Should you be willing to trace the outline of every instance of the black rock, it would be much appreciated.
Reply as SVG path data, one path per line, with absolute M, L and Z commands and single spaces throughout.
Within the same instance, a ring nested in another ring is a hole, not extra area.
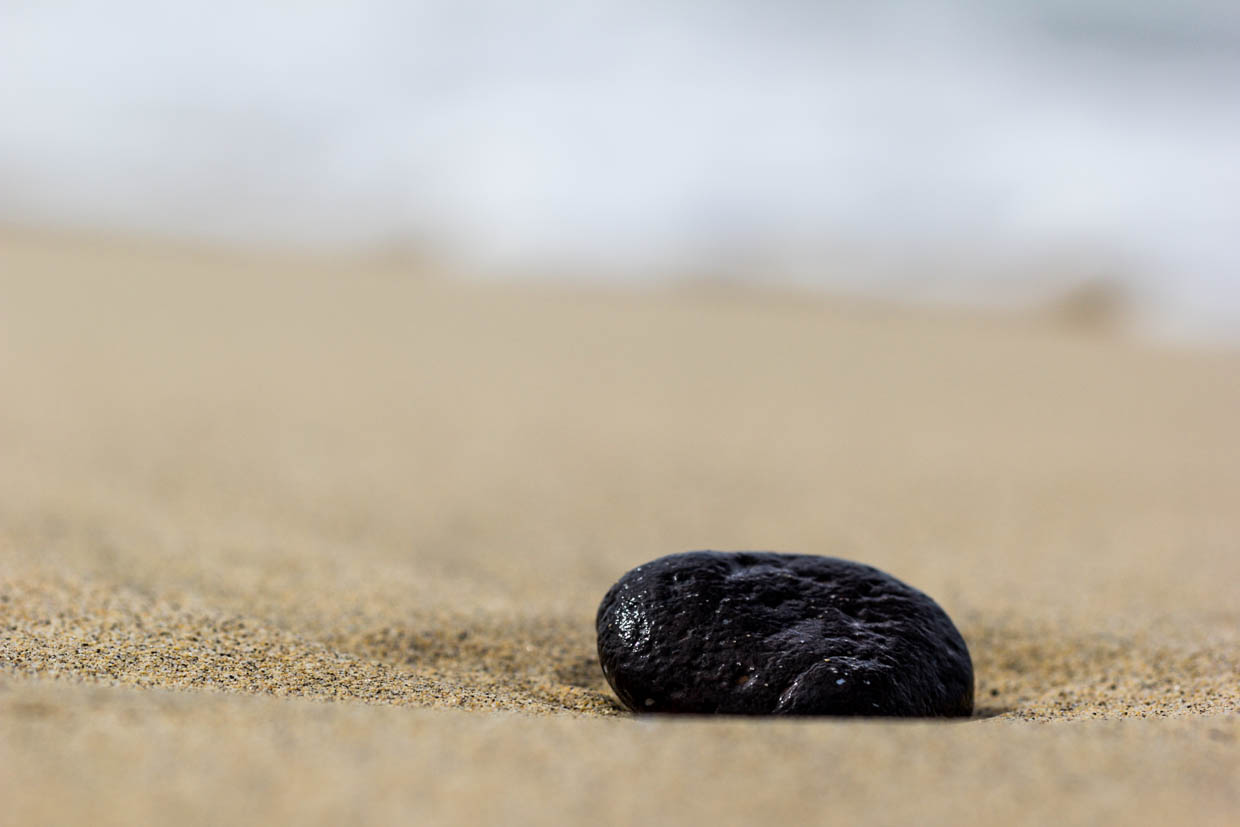
M 621 701 L 637 712 L 768 715 L 969 716 L 973 707 L 973 670 L 966 644 L 946 613 L 930 597 L 873 567 L 836 558 L 774 553 L 697 551 L 663 557 L 629 571 L 608 591 L 597 612 L 598 651 L 604 674 Z

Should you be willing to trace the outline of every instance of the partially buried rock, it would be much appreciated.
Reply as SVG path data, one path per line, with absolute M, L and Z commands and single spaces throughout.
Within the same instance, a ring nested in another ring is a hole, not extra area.
M 836 558 L 763 552 L 697 551 L 663 557 L 629 571 L 607 592 L 597 614 L 598 650 L 604 674 L 620 699 L 637 712 L 767 715 L 918 716 L 969 716 L 973 707 L 973 670 L 966 644 L 946 613 L 930 597 L 873 567 Z

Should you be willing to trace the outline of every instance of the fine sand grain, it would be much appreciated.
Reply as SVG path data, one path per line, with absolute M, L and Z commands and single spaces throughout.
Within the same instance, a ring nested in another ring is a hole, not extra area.
M 238 823 L 765 823 L 1236 823 L 1240 791 L 1240 354 L 1158 348 L 1046 321 L 884 308 L 791 294 L 703 288 L 633 292 L 471 283 L 408 270 L 399 264 L 214 252 L 5 232 L 0 241 L 0 823 Z M 592 618 L 602 593 L 625 569 L 661 554 L 698 547 L 827 553 L 868 562 L 928 592 L 953 616 L 974 654 L 979 711 L 971 722 L 636 719 L 620 709 L 596 666 Z

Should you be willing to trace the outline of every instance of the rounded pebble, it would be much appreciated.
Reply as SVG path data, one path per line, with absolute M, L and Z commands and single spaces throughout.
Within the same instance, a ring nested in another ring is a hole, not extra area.
M 928 596 L 872 566 L 830 557 L 764 552 L 695 551 L 663 557 L 628 571 L 606 594 L 597 614 L 598 652 L 604 674 L 622 703 L 637 712 L 758 715 L 969 716 L 973 708 L 973 668 L 966 644 L 947 614 Z

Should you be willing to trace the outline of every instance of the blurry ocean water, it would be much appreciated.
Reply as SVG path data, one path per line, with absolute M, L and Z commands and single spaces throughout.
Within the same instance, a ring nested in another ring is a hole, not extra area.
M 1179 334 L 1236 337 L 1240 313 L 1240 4 L 1233 0 L 1070 0 L 814 2 L 807 0 L 525 0 L 326 0 L 235 2 L 9 0 L 0 4 L 0 221 L 167 234 L 212 240 L 366 248 L 427 247 L 483 272 L 620 280 L 700 277 L 787 282 L 921 299 L 1002 302 L 1038 300 L 1077 281 L 1101 279 L 1127 287 L 1154 328 Z

